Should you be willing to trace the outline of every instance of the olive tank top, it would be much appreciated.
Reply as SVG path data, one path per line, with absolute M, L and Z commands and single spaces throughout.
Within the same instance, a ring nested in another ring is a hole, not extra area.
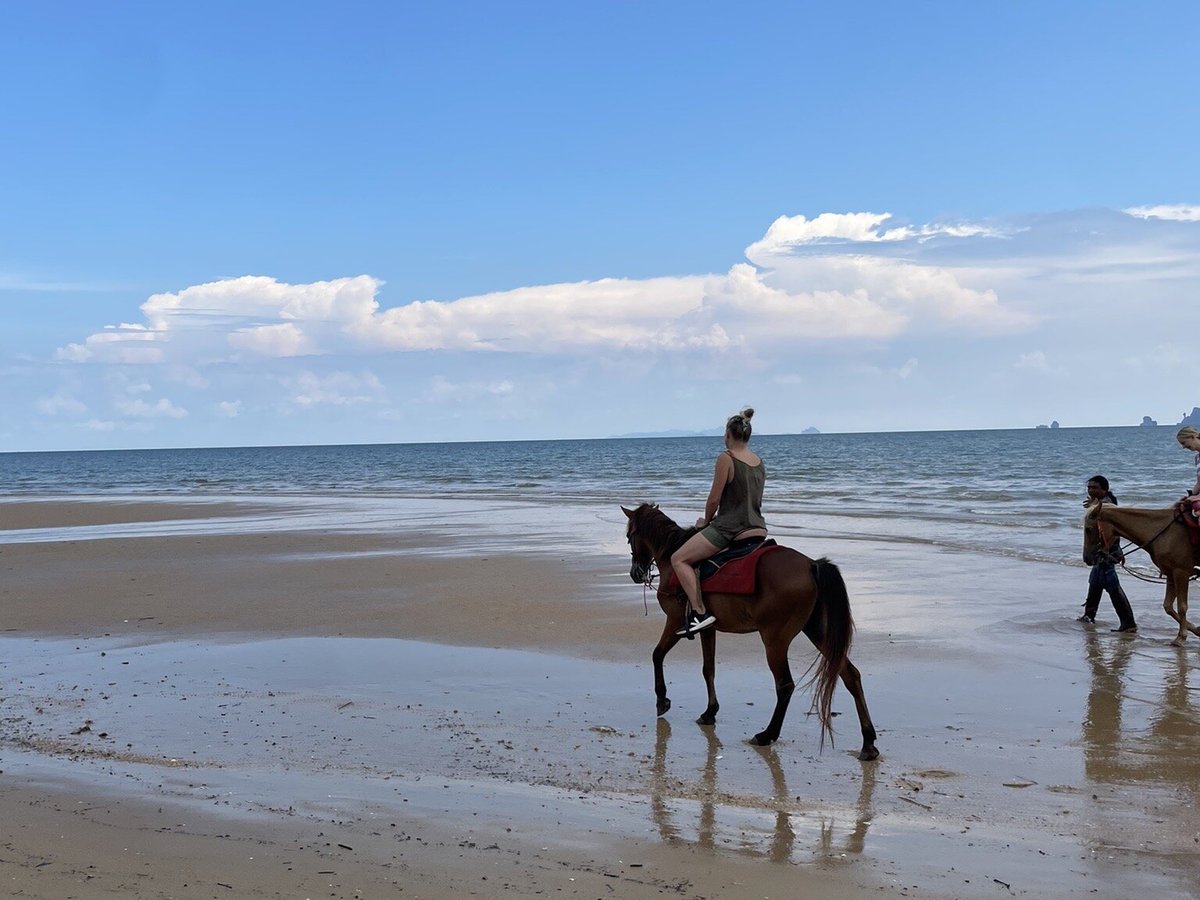
M 761 462 L 756 466 L 750 466 L 730 454 L 734 467 L 733 477 L 724 487 L 719 501 L 717 514 L 709 524 L 730 540 L 742 531 L 752 528 L 767 528 L 761 510 L 765 481 L 765 463 Z

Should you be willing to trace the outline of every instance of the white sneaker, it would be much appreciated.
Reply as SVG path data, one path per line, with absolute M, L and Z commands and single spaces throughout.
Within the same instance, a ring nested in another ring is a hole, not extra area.
M 709 627 L 715 623 L 715 617 L 708 613 L 702 615 L 696 613 L 689 608 L 685 615 L 685 624 L 674 633 L 678 636 L 692 637 L 696 633 Z

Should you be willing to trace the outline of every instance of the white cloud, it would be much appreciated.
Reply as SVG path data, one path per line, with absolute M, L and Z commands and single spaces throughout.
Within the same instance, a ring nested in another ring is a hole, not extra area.
M 1181 222 L 1200 222 L 1200 205 L 1188 204 L 1145 206 L 1129 208 L 1124 211 L 1134 217 L 1145 219 L 1158 219 Z
M 141 398 L 127 397 L 116 397 L 113 402 L 114 407 L 125 416 L 132 418 L 182 418 L 188 415 L 187 410 L 177 406 L 166 398 L 161 398 L 151 404 Z
M 436 375 L 430 380 L 429 394 L 431 399 L 439 401 L 447 401 L 451 400 L 459 402 L 470 399 L 485 398 L 501 399 L 511 397 L 515 391 L 515 385 L 511 380 L 505 379 L 493 381 L 452 381 L 441 375 Z
M 936 328 L 955 327 L 979 333 L 1006 333 L 1030 327 L 1034 318 L 1027 312 L 1002 304 L 996 290 L 972 288 L 962 283 L 960 273 L 945 267 L 915 264 L 905 261 L 856 255 L 852 256 L 824 256 L 778 257 L 773 268 L 760 273 L 759 279 L 797 297 L 800 286 L 807 286 L 811 298 L 827 297 L 825 320 L 818 323 L 817 334 L 832 338 L 850 336 L 890 336 L 931 326 Z M 766 323 L 773 331 L 775 322 Z
M 312 354 L 316 352 L 316 343 L 294 323 L 289 322 L 275 325 L 264 325 L 237 330 L 228 336 L 229 346 L 269 357 L 288 357 Z
M 152 295 L 141 307 L 154 330 L 163 332 L 192 327 L 207 320 L 225 321 L 243 319 L 275 318 L 292 321 L 322 321 L 347 322 L 369 317 L 378 307 L 375 296 L 382 282 L 369 276 L 363 275 L 298 285 L 285 284 L 266 276 L 245 276 L 197 285 L 177 292 Z
M 1150 348 L 1145 353 L 1125 355 L 1122 359 L 1125 365 L 1132 369 L 1143 371 L 1166 372 L 1178 371 L 1183 377 L 1195 371 L 1195 350 L 1186 350 L 1177 345 L 1164 343 Z
M 118 326 L 106 326 L 106 330 L 89 336 L 82 343 L 72 343 L 56 351 L 55 359 L 71 362 L 94 362 L 129 364 L 147 364 L 160 363 L 166 360 L 164 350 L 155 343 L 161 340 L 161 335 L 149 331 L 145 326 L 122 323 Z
M 44 416 L 78 416 L 87 413 L 87 406 L 69 392 L 60 390 L 50 397 L 39 398 L 36 402 L 36 407 Z
M 352 329 L 365 345 L 394 350 L 470 350 L 553 353 L 590 348 L 619 349 L 647 349 L 662 344 L 662 331 L 680 317 L 699 307 L 706 278 L 690 276 L 642 280 L 604 279 L 598 281 L 537 286 L 443 302 L 425 301 L 392 308 L 355 324 Z
M 1195 332 L 1195 299 L 1200 283 L 1200 208 L 1183 204 L 1014 216 L 977 222 L 906 223 L 881 212 L 779 217 L 727 270 L 654 278 L 605 278 L 407 302 L 404 284 L 387 288 L 370 275 L 291 285 L 263 275 L 223 279 L 149 297 L 128 321 L 62 342 L 53 371 L 63 381 L 46 387 L 30 373 L 24 412 L 83 424 L 96 411 L 108 411 L 87 427 L 158 431 L 174 440 L 196 440 L 206 427 L 263 443 L 274 440 L 284 415 L 290 428 L 321 429 L 339 420 L 355 431 L 334 439 L 390 439 L 410 435 L 411 412 L 431 407 L 455 423 L 444 432 L 457 440 L 488 436 L 617 433 L 634 430 L 624 420 L 654 397 L 671 416 L 692 417 L 692 409 L 762 399 L 763 410 L 793 409 L 791 425 L 856 430 L 867 421 L 900 428 L 1064 420 L 1090 390 L 1114 401 L 1094 417 L 1163 417 L 1196 404 L 1185 336 Z M 1094 365 L 1096 340 L 1108 346 L 1106 367 Z M 370 415 L 328 416 L 326 410 L 366 408 Z M 664 428 L 704 425 L 684 419 L 662 423 Z
M 922 240 L 930 235 L 980 236 L 990 229 L 968 224 L 886 228 L 887 214 L 853 213 L 776 219 L 765 238 L 745 251 L 754 265 L 736 264 L 726 273 L 643 279 L 606 278 L 593 281 L 532 286 L 450 300 L 421 300 L 381 310 L 376 295 L 383 282 L 367 275 L 296 285 L 261 276 L 238 277 L 151 296 L 141 307 L 147 324 L 117 326 L 60 349 L 60 360 L 131 363 L 167 361 L 186 368 L 243 355 L 277 358 L 334 353 L 437 351 L 513 352 L 538 355 L 635 351 L 672 352 L 745 350 L 752 358 L 791 340 L 833 341 L 857 338 L 885 339 L 930 325 L 988 332 L 1025 328 L 1030 317 L 1002 304 L 995 290 L 971 288 L 945 267 L 858 253 L 843 256 L 828 240 L 874 245 Z
M 384 398 L 385 392 L 382 384 L 376 376 L 370 373 L 355 374 L 347 372 L 334 372 L 324 376 L 308 371 L 302 371 L 296 375 L 279 378 L 282 385 L 292 392 L 291 403 L 301 407 L 310 407 L 322 405 L 345 406 L 376 402 Z
M 1013 367 L 1019 370 L 1027 370 L 1039 373 L 1061 375 L 1064 370 L 1060 367 L 1052 365 L 1044 352 L 1039 350 L 1020 354 Z
M 912 241 L 924 242 L 937 237 L 961 238 L 987 236 L 998 236 L 1004 233 L 990 226 L 976 223 L 933 223 L 918 227 L 903 225 L 884 227 L 894 217 L 889 213 L 823 213 L 810 220 L 803 215 L 781 216 L 772 223 L 764 237 L 747 248 L 746 255 L 753 261 L 768 261 L 775 255 L 787 255 L 800 248 L 841 244 L 876 244 Z

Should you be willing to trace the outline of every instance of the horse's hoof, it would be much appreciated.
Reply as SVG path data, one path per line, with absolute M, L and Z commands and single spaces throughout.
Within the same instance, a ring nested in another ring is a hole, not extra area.
M 872 746 L 870 747 L 864 747 L 857 757 L 861 761 L 872 761 L 878 759 L 879 755 L 879 751 L 876 747 Z
M 1185 640 L 1181 638 L 1177 637 L 1171 641 L 1171 645 L 1175 647 L 1181 647 L 1185 646 Z
M 657 715 L 662 716 L 670 710 L 671 706 L 671 701 L 668 699 L 663 699 L 657 703 Z
M 778 738 L 770 736 L 766 731 L 757 734 L 752 738 L 752 742 L 758 746 L 767 746 L 775 741 Z
M 707 726 L 715 725 L 717 717 L 706 712 L 696 719 L 696 724 Z

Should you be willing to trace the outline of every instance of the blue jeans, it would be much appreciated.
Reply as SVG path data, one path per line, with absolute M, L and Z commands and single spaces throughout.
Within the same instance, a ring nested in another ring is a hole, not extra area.
M 1114 564 L 1109 562 L 1094 564 L 1089 575 L 1089 589 L 1085 604 L 1085 614 L 1093 618 L 1097 613 L 1102 592 L 1107 591 L 1115 611 L 1120 619 L 1120 627 L 1136 626 L 1130 602 L 1120 584 Z

